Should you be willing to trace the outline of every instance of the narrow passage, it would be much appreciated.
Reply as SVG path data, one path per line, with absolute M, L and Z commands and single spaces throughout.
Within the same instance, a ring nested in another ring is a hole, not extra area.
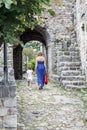
M 17 81 L 17 98 L 18 116 L 18 130 L 87 130 L 87 122 L 85 119 L 85 114 L 87 110 L 87 95 L 85 91 L 79 92 L 81 91 L 67 91 L 62 88 L 57 84 L 55 84 L 52 82 L 51 81 L 48 85 L 47 84 L 43 90 L 39 90 L 37 84 L 38 83 L 33 83 L 32 88 L 31 90 L 28 89 L 26 80 L 19 80 L 21 81 Z

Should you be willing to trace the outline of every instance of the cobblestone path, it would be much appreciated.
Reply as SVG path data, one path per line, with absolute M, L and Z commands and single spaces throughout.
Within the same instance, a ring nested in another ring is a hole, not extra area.
M 17 81 L 17 98 L 18 116 L 18 130 L 87 130 L 87 122 L 85 118 L 85 114 L 87 111 L 87 107 L 85 103 L 87 103 L 87 95 L 85 91 L 84 91 L 81 93 L 80 91 L 74 92 L 67 91 L 55 84 L 51 82 L 47 85 L 45 87 L 43 90 L 38 90 L 38 88 L 37 84 L 34 83 L 31 90 L 28 89 L 26 80 L 21 80 L 23 81 Z

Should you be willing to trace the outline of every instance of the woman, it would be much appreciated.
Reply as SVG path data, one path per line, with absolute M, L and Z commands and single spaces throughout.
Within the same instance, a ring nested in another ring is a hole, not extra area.
M 36 69 L 37 79 L 38 85 L 40 90 L 43 89 L 44 85 L 44 76 L 46 72 L 46 62 L 45 58 L 42 53 L 43 52 L 38 52 L 38 55 L 36 59 Z

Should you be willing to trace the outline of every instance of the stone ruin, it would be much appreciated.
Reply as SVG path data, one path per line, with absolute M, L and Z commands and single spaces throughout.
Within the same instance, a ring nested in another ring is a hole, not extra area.
M 56 2 L 57 1 L 53 1 L 52 7 L 55 11 L 57 16 L 53 17 L 46 13 L 42 14 L 42 18 L 44 19 L 44 23 L 41 26 L 42 30 L 41 32 L 41 29 L 37 29 L 41 35 L 44 39 L 45 45 L 44 43 L 43 49 L 47 58 L 47 62 L 49 75 L 50 79 L 56 82 L 60 83 L 61 86 L 67 89 L 74 89 L 72 88 L 79 89 L 86 88 L 87 74 L 87 0 L 63 0 L 62 6 L 58 6 Z M 15 69 L 13 69 L 13 48 L 10 44 L 8 47 L 8 85 L 7 83 L 5 87 L 3 84 L 3 79 L 4 75 L 3 68 L 3 46 L 2 44 L 0 51 L 0 129 L 3 130 L 17 130 L 17 114 L 16 93 L 16 84 L 14 75 Z M 43 40 L 42 38 L 42 42 L 43 44 Z

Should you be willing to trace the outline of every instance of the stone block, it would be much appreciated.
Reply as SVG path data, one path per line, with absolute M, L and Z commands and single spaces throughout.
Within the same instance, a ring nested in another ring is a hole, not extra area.
M 69 67 L 78 66 L 78 67 L 82 64 L 79 62 L 61 62 L 57 65 L 60 67 L 66 66 Z
M 17 128 L 17 115 L 9 115 L 11 116 L 7 116 L 3 121 L 3 127 L 6 128 Z
M 80 56 L 79 52 L 70 52 L 70 56 Z
M 70 52 L 69 51 L 65 51 L 64 50 L 63 55 L 65 55 L 69 56 Z
M 4 75 L 3 74 L 3 70 L 0 66 L 0 76 Z
M 0 130 L 7 130 L 1 126 L 0 125 L 1 129 Z
M 16 107 L 16 98 L 10 98 L 12 97 L 8 98 L 9 99 L 6 98 L 4 102 L 4 106 L 7 107 L 11 108 L 12 107 Z
M 15 97 L 16 95 L 16 84 L 15 80 L 10 80 L 9 83 L 9 87 L 10 95 L 11 97 Z
M 14 80 L 10 80 L 9 83 L 10 86 L 16 86 L 16 83 L 14 79 L 12 78 Z
M 3 117 L 7 115 L 7 110 L 9 109 L 5 108 L 0 108 L 0 117 Z
M 58 53 L 59 56 L 63 55 L 63 53 L 64 52 L 60 51 Z
M 9 68 L 8 71 L 9 75 L 13 76 L 14 74 L 14 70 L 11 68 Z
M 8 87 L 4 85 L 0 85 L 0 98 L 9 97 L 9 88 Z
M 66 71 L 62 71 L 61 76 L 78 76 L 81 72 L 80 71 L 70 70 L 72 71 L 68 70 Z
M 19 130 L 16 128 L 6 128 L 3 130 Z
M 59 62 L 63 61 L 61 62 L 70 61 L 71 61 L 71 57 L 69 56 L 60 56 L 59 58 Z
M 10 86 L 9 89 L 10 93 L 10 97 L 15 97 L 16 95 L 16 86 Z
M 78 86 L 80 85 L 72 85 L 70 84 L 69 86 L 69 84 L 65 86 L 65 90 L 66 89 L 72 90 L 70 89 L 74 90 L 72 89 L 80 89 L 87 88 L 86 86 L 82 85 Z
M 3 124 L 3 119 L 4 118 L 0 117 L 0 130 L 2 130 Z
M 0 109 L 2 106 L 2 99 L 0 97 Z
M 63 79 L 62 84 L 64 87 L 68 85 L 81 86 L 85 86 L 85 82 L 83 81 L 74 81 L 64 80 Z
M 8 110 L 8 114 L 11 115 L 16 115 L 17 113 L 17 108 L 13 107 L 14 108 L 9 108 Z
M 72 76 L 68 75 L 70 76 L 62 76 L 61 79 L 63 80 L 65 80 L 74 81 L 72 80 L 77 81 L 85 81 L 85 76 L 79 76 L 81 75 L 77 76 Z
M 9 87 L 4 85 L 2 87 L 2 98 L 7 97 L 9 97 Z
M 75 48 L 73 44 L 72 43 L 70 47 L 69 48 L 70 53 L 71 52 L 75 51 Z
M 2 98 L 2 85 L 0 85 L 0 98 Z

